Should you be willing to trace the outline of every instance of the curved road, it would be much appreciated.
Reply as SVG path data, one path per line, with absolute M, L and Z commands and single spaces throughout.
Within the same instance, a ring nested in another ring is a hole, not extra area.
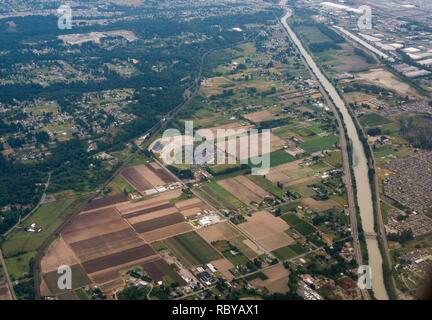
M 376 298 L 386 300 L 389 298 L 384 284 L 382 258 L 374 228 L 374 216 L 372 196 L 370 181 L 368 173 L 368 163 L 364 148 L 359 137 L 355 124 L 343 100 L 336 89 L 324 75 L 312 57 L 303 46 L 301 42 L 295 33 L 287 23 L 287 19 L 291 16 L 292 12 L 287 6 L 287 0 L 283 0 L 281 4 L 287 11 L 281 22 L 311 70 L 342 115 L 342 119 L 347 130 L 348 136 L 351 142 L 353 155 L 353 168 L 356 184 L 357 200 L 360 211 L 361 221 L 364 233 L 372 236 L 368 236 L 366 240 L 367 248 L 372 276 L 372 289 Z M 354 241 L 358 241 L 356 233 L 353 233 L 354 237 Z

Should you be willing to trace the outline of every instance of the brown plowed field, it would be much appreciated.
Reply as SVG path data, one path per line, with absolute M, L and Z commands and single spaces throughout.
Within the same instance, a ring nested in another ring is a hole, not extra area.
M 150 243 L 153 242 L 162 240 L 168 238 L 194 230 L 192 226 L 188 223 L 184 222 L 180 222 L 182 223 L 173 224 L 169 226 L 161 228 L 141 234 L 141 237 L 146 241 Z
M 193 198 L 189 199 L 177 202 L 175 205 L 179 210 L 183 210 L 183 209 L 202 204 L 202 201 L 198 198 Z
M 211 263 L 226 279 L 230 281 L 234 278 L 233 274 L 229 271 L 230 269 L 234 268 L 234 266 L 229 260 L 225 259 L 219 259 L 217 260 L 211 262 Z
M 145 244 L 138 247 L 133 248 L 129 249 L 106 256 L 91 260 L 87 261 L 82 264 L 87 273 L 92 273 L 124 264 L 125 264 L 144 258 L 154 255 L 155 253 L 149 245 Z
M 156 163 L 154 162 L 147 165 L 148 170 L 149 169 L 156 175 L 166 184 L 173 183 L 177 181 L 172 175 L 163 168 Z
M 155 230 L 161 228 L 169 226 L 174 224 L 179 223 L 184 221 L 184 216 L 179 213 L 174 213 L 162 217 L 142 222 L 135 224 L 132 225 L 135 230 L 139 233 L 143 233 Z
M 123 217 L 128 219 L 131 218 L 143 215 L 154 212 L 160 210 L 170 208 L 174 207 L 173 206 L 171 203 L 167 202 L 153 207 L 152 207 L 137 211 L 126 214 Z
M 164 273 L 158 268 L 155 262 L 149 262 L 142 265 L 143 268 L 154 281 L 159 281 L 163 280 Z M 164 260 L 159 260 L 157 261 L 162 261 L 166 263 Z
M 250 259 L 254 259 L 257 255 L 255 251 L 250 248 L 245 242 L 251 240 L 247 240 L 246 237 L 233 228 L 231 225 L 226 222 L 215 224 L 208 227 L 201 228 L 196 231 L 203 239 L 210 244 L 216 241 L 224 240 L 228 241 Z
M 230 158 L 240 160 L 246 160 L 255 156 L 261 156 L 266 153 L 266 149 L 261 148 L 265 145 L 263 140 L 263 136 L 260 132 L 259 134 L 249 134 L 249 142 L 242 142 L 242 139 L 238 137 L 237 138 L 232 136 L 228 139 L 227 146 L 227 153 Z M 282 149 L 286 145 L 285 141 L 278 137 L 270 133 L 270 143 L 269 148 L 270 152 L 276 151 Z M 249 148 L 243 147 L 243 143 L 249 143 L 249 145 L 257 143 L 258 147 L 255 153 L 252 153 L 252 150 Z M 233 148 L 230 146 L 235 146 L 235 150 L 230 148 Z
M 266 110 L 264 111 L 260 111 L 252 113 L 244 114 L 243 117 L 248 120 L 254 123 L 258 123 L 269 120 L 274 118 L 274 115 L 270 112 Z
M 272 251 L 276 249 L 293 243 L 293 239 L 287 235 L 284 231 L 288 229 L 288 225 L 281 218 L 275 217 L 267 211 L 261 211 L 253 214 L 252 217 L 248 217 L 247 222 L 237 225 L 248 234 L 252 238 L 268 251 Z
M 93 281 L 99 285 L 101 285 L 115 281 L 116 281 L 122 278 L 121 277 L 118 271 L 115 270 L 111 270 L 113 271 L 102 272 L 95 274 L 94 273 L 91 277 Z
M 148 165 L 141 165 L 134 167 L 140 176 L 142 177 L 150 183 L 153 187 L 157 186 L 161 186 L 167 184 L 159 175 L 154 172 L 156 171 L 152 166 Z
M 116 220 L 98 225 L 94 225 L 88 228 L 83 228 L 70 232 L 62 233 L 62 236 L 67 244 L 72 243 L 91 238 L 105 234 L 115 232 L 127 228 L 128 224 L 123 220 Z
M 153 185 L 145 179 L 135 167 L 128 167 L 130 168 L 126 168 L 121 171 L 121 176 L 131 185 L 138 191 L 143 191 L 148 190 L 153 188 Z
M 231 227 L 228 223 L 225 222 L 212 225 L 208 227 L 197 229 L 197 233 L 210 244 L 215 241 L 222 240 L 228 240 L 228 241 L 235 238 L 239 236 L 238 231 L 237 231 Z
M 116 265 L 116 266 L 104 269 L 91 274 L 90 277 L 92 280 L 99 284 L 103 284 L 104 286 L 108 286 L 115 282 L 121 281 L 121 273 L 129 269 L 134 267 L 138 267 L 142 265 L 159 259 L 159 256 L 155 255 L 152 255 L 136 260 L 129 261 L 125 263 Z
M 250 281 L 250 284 L 256 287 L 264 287 L 268 289 L 270 293 L 286 293 L 288 290 L 288 282 L 289 272 L 282 264 L 277 264 L 263 271 L 263 273 L 269 278 L 265 280 L 257 279 Z
M 133 247 L 142 242 L 142 241 L 138 236 L 131 228 L 127 228 L 116 232 L 110 233 L 92 238 L 76 242 L 70 244 L 70 246 L 81 260 L 82 261 L 86 261 L 98 258 L 99 257 L 108 255 Z
M 172 183 L 176 181 L 172 176 L 156 163 L 152 163 L 150 164 L 140 165 L 123 169 L 120 174 L 125 179 L 138 191 L 144 191 L 150 189 L 154 187 L 161 186 Z
M 0 301 L 3 300 L 11 300 L 10 294 L 9 293 L 9 289 L 5 286 L 1 287 L 0 288 Z
M 204 210 L 209 210 L 209 209 L 206 205 L 199 207 L 194 207 L 186 210 L 182 210 L 181 213 L 184 217 L 188 217 L 197 215 L 199 213 L 203 213 Z
M 231 178 L 218 181 L 221 186 L 243 202 L 243 203 L 248 204 L 253 202 L 260 203 L 268 193 L 260 187 L 245 177 L 238 177 L 234 178 Z
M 233 178 L 240 183 L 248 189 L 255 194 L 256 194 L 262 198 L 263 198 L 269 195 L 266 191 L 249 179 L 245 176 L 240 176 Z
M 67 233 L 81 230 L 82 229 L 84 230 L 96 225 L 117 221 L 121 221 L 122 219 L 118 212 L 115 208 L 106 208 L 108 209 L 103 209 L 86 213 L 82 213 L 74 217 L 72 221 L 67 225 L 63 232 L 63 233 Z
M 57 270 L 60 266 L 65 265 L 73 265 L 78 264 L 78 260 L 74 253 L 61 237 L 60 237 L 49 247 L 47 253 L 43 258 L 41 262 L 42 269 L 44 273 L 46 273 Z
M 310 168 L 301 166 L 303 160 L 299 160 L 287 163 L 271 168 L 269 173 L 265 176 L 268 180 L 276 184 L 278 182 L 289 185 L 295 183 L 295 184 L 299 183 L 303 183 L 303 181 L 307 181 L 314 178 L 314 171 Z
M 210 211 L 211 209 L 210 207 L 199 199 L 197 198 L 193 198 L 187 200 L 176 203 L 175 205 L 184 216 L 187 217 L 195 215 L 199 213 L 203 213 L 204 211 L 205 210 Z
M 159 205 L 169 201 L 170 200 L 177 198 L 181 195 L 182 191 L 178 189 L 177 190 L 169 191 L 161 193 L 154 197 L 150 199 L 137 202 L 134 203 L 132 202 L 127 203 L 116 206 L 117 210 L 123 215 L 129 213 L 145 209 L 150 207 Z
M 128 220 L 130 224 L 135 224 L 152 220 L 165 217 L 166 216 L 172 214 L 178 213 L 178 209 L 173 206 L 172 207 L 165 209 L 160 210 L 149 213 L 129 219 Z
M 72 289 L 80 288 L 90 283 L 90 279 L 89 278 L 82 267 L 78 264 L 70 266 L 71 270 L 72 278 Z M 65 292 L 58 287 L 58 280 L 60 276 L 56 270 L 43 274 L 43 279 L 47 287 L 52 294 L 60 294 Z
M 253 242 L 249 239 L 247 239 L 243 241 L 244 246 L 245 245 L 257 255 L 259 256 L 265 253 L 261 248 L 257 246 L 257 244 Z
M 338 203 L 331 199 L 323 201 L 318 201 L 312 198 L 306 198 L 301 201 L 301 203 L 305 206 L 307 206 L 314 210 L 314 211 L 319 212 L 325 211 L 331 209 L 336 208 L 340 209 L 340 205 Z
M 129 200 L 128 196 L 124 194 L 119 194 L 121 195 L 117 195 L 101 199 L 94 200 L 88 204 L 87 205 L 84 210 L 87 211 L 95 209 L 99 209 L 104 207 L 113 206 L 119 203 L 126 202 L 130 201 Z

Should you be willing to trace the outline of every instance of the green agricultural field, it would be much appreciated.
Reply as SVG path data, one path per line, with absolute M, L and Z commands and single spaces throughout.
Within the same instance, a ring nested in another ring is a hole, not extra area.
M 240 175 L 244 175 L 249 174 L 251 170 L 248 166 L 244 165 L 234 164 L 216 164 L 218 165 L 213 165 L 207 170 L 218 180 L 225 179 L 235 177 Z
M 78 264 L 71 266 L 72 276 L 72 289 L 77 289 L 82 287 L 90 283 L 90 280 L 82 267 Z M 55 270 L 44 275 L 43 277 L 50 291 L 54 294 L 61 294 L 65 291 L 58 288 L 58 284 L 59 274 Z
M 361 117 L 360 120 L 361 124 L 368 127 L 377 126 L 381 125 L 388 124 L 390 121 L 384 117 L 376 113 L 370 113 Z
M 329 164 L 324 161 L 320 161 L 310 167 L 315 173 L 322 172 L 324 172 L 328 170 L 333 169 L 333 167 L 329 165 Z
M 398 124 L 394 123 L 387 123 L 389 124 L 382 125 L 381 128 L 383 133 L 387 135 L 390 135 L 398 137 L 400 136 L 400 127 Z
M 373 151 L 375 157 L 378 158 L 384 157 L 390 155 L 390 154 L 394 154 L 395 152 L 391 146 L 385 146 L 378 148 L 374 148 Z
M 189 233 L 173 237 L 163 241 L 166 246 L 182 261 L 188 266 L 192 267 L 211 262 L 212 261 L 221 258 L 221 255 L 206 242 L 195 232 Z
M 152 161 L 152 159 L 148 157 L 141 152 L 139 152 L 126 164 L 129 166 L 134 166 L 144 164 L 150 162 L 148 161 Z
M 57 114 L 59 109 L 57 104 L 47 104 L 43 105 L 39 105 L 32 108 L 31 109 L 32 114 L 37 116 L 42 115 L 45 113 L 50 113 Z
M 220 209 L 224 208 L 224 206 L 218 201 L 208 193 L 208 189 L 206 192 L 206 190 L 202 188 L 198 189 L 194 189 L 195 194 L 201 198 L 202 199 L 203 199 L 210 204 L 215 208 Z M 227 206 L 226 208 L 228 208 Z
M 168 249 L 165 244 L 161 241 L 156 241 L 158 242 L 155 242 L 151 244 L 152 248 L 156 251 L 163 251 Z
M 80 288 L 76 290 L 75 289 L 75 293 L 79 298 L 81 300 L 90 300 L 90 298 L 86 291 L 84 289 Z
M 310 234 L 315 232 L 316 230 L 313 226 L 306 222 L 302 221 L 301 223 L 295 225 L 294 228 L 300 233 L 305 236 L 309 235 Z
M 313 131 L 308 128 L 301 128 L 297 130 L 296 129 L 296 133 L 305 138 L 307 137 L 311 137 L 315 135 L 316 135 Z
M 262 176 L 255 175 L 251 175 L 247 177 L 268 192 L 272 194 L 280 199 L 284 199 L 284 190 L 278 187 L 264 177 Z
M 240 235 L 233 239 L 230 239 L 230 243 L 234 245 L 238 250 L 250 260 L 256 258 L 257 254 L 247 245 L 243 242 L 246 240 L 246 237 Z
M 297 160 L 296 158 L 288 154 L 286 151 L 282 150 L 278 150 L 270 153 L 270 166 L 273 167 L 286 163 L 291 162 Z
M 302 222 L 303 220 L 298 217 L 297 215 L 293 214 L 286 214 L 288 215 L 283 215 L 281 218 L 290 225 L 293 226 Z
M 55 201 L 55 202 L 43 205 L 27 220 L 17 229 L 7 236 L 2 246 L 2 250 L 5 257 L 9 272 L 16 280 L 26 276 L 31 258 L 33 258 L 37 251 L 43 243 L 83 202 L 83 198 L 76 197 Z M 38 233 L 25 232 L 25 228 L 31 225 L 32 223 L 36 223 L 38 227 L 42 227 L 42 231 Z
M 299 127 L 299 120 L 295 118 L 296 119 L 291 119 L 291 124 L 283 126 L 281 126 L 272 130 L 272 133 L 281 138 L 286 138 L 294 134 L 294 133 Z
M 306 239 L 316 246 L 317 247 L 321 247 L 325 245 L 326 244 L 322 241 L 323 240 L 316 235 L 314 234 L 310 234 L 306 236 Z
M 268 279 L 268 277 L 261 271 L 259 271 L 255 273 L 247 276 L 244 279 L 247 281 L 251 281 L 257 279 L 263 280 L 263 281 Z
M 163 278 L 163 282 L 168 286 L 172 285 L 173 283 L 177 283 L 180 285 L 186 285 L 186 284 L 185 280 L 178 275 L 169 264 L 168 264 L 163 260 L 158 260 L 153 263 L 153 264 L 160 272 L 164 274 Z
M 301 245 L 297 244 L 292 244 L 285 247 L 280 248 L 272 252 L 276 257 L 282 260 L 292 259 L 293 258 L 299 255 L 303 254 L 307 252 Z
M 135 190 L 130 184 L 119 175 L 117 175 L 109 185 L 111 188 L 112 189 L 110 194 L 112 195 L 116 195 L 126 193 L 124 192 L 129 193 L 134 192 Z
M 386 225 L 388 222 L 388 215 L 390 211 L 395 209 L 395 208 L 386 202 L 382 201 L 381 204 L 381 210 L 383 221 Z
M 317 27 L 313 26 L 300 25 L 295 29 L 303 35 L 305 39 L 307 39 L 308 43 L 324 43 L 330 41 L 331 41 L 331 39 L 321 32 Z
M 323 137 L 316 137 L 309 139 L 304 142 L 300 144 L 300 147 L 310 153 L 313 153 L 317 151 L 323 150 L 334 149 L 335 144 L 339 142 L 339 137 L 334 135 L 329 135 L 331 136 Z
M 304 236 L 307 236 L 315 232 L 316 230 L 312 225 L 304 221 L 304 220 L 293 214 L 286 214 L 288 215 L 283 215 L 281 218 L 297 231 Z
M 229 241 L 223 240 L 220 241 L 215 241 L 217 242 L 213 243 L 212 244 L 217 250 L 235 266 L 241 266 L 246 264 L 249 260 L 239 249 L 232 245 Z M 234 254 L 231 251 L 237 252 Z
M 230 122 L 229 116 L 225 114 L 221 113 L 217 113 L 211 110 L 204 108 L 200 108 L 195 112 L 193 116 L 194 126 L 197 128 L 207 128 L 216 126 L 220 126 Z M 221 85 L 222 88 L 228 85 L 228 84 L 224 86 Z M 234 84 L 230 83 L 229 83 L 230 86 Z
M 286 204 L 284 204 L 278 207 L 281 211 L 283 213 L 285 213 L 294 210 L 300 205 L 300 201 L 293 201 Z
M 231 209 L 237 209 L 241 207 L 244 207 L 244 204 L 230 193 L 221 186 L 215 181 L 211 181 L 205 185 L 201 188 L 204 193 L 206 193 L 217 202 L 221 204 L 224 207 Z
M 342 160 L 341 153 L 338 151 L 333 151 L 327 157 L 323 159 L 323 161 L 333 167 L 338 168 L 342 166 Z
M 46 238 L 54 232 L 56 228 L 60 226 L 64 220 L 78 208 L 83 203 L 84 199 L 75 197 L 56 201 L 52 203 L 42 205 L 25 223 L 6 237 L 5 241 L 2 246 L 3 253 L 5 257 L 8 257 L 16 255 L 20 253 L 37 250 Z M 24 231 L 25 228 L 34 223 L 43 229 L 38 233 L 32 233 Z
M 30 263 L 32 259 L 36 255 L 36 251 L 31 251 L 26 253 L 25 253 L 7 258 L 5 260 L 7 266 L 8 272 L 12 280 L 16 280 L 19 279 L 24 278 L 30 275 Z

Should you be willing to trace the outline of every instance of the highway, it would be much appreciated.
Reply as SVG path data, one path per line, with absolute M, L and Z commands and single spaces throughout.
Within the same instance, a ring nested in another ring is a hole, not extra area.
M 395 62 L 395 60 L 375 47 L 371 45 L 357 36 L 341 27 L 337 26 L 333 27 L 335 28 L 354 41 L 358 43 L 367 49 L 371 51 L 381 58 L 382 58 L 391 62 Z
M 371 183 L 368 173 L 368 163 L 364 148 L 361 141 L 354 122 L 342 98 L 336 89 L 323 73 L 318 66 L 312 57 L 303 46 L 301 42 L 295 33 L 288 24 L 287 19 L 291 17 L 292 12 L 287 5 L 287 0 L 282 0 L 281 5 L 286 9 L 286 13 L 281 20 L 282 25 L 302 56 L 302 58 L 342 116 L 338 121 L 343 121 L 343 124 L 347 131 L 348 137 L 351 143 L 353 162 L 353 170 L 356 183 L 356 193 L 363 231 L 368 234 L 374 234 L 374 214 L 372 196 Z M 378 243 L 377 236 L 366 238 L 367 249 L 369 260 L 368 262 L 371 269 L 372 279 L 372 289 L 376 298 L 381 300 L 388 300 L 388 295 L 384 284 L 382 258 Z M 353 195 L 349 196 L 352 188 L 348 187 L 348 194 L 350 205 L 350 210 L 351 226 L 358 263 L 362 263 L 358 234 L 357 221 L 355 206 L 353 202 Z M 344 166 L 349 165 L 346 145 L 341 145 L 344 159 Z M 345 170 L 345 179 L 351 179 L 348 174 L 351 169 Z M 351 180 L 344 182 L 349 187 Z

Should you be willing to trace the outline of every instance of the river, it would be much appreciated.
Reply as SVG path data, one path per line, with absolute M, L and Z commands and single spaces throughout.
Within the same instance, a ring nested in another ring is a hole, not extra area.
M 336 89 L 321 71 L 310 54 L 305 49 L 295 33 L 288 24 L 287 20 L 292 14 L 291 9 L 287 8 L 287 13 L 281 20 L 290 37 L 319 81 L 342 115 L 343 121 L 347 130 L 349 140 L 351 140 L 353 160 L 353 168 L 356 184 L 357 199 L 360 212 L 361 220 L 363 231 L 367 234 L 375 234 L 374 225 L 374 217 L 371 187 L 368 171 L 368 165 L 365 151 L 360 139 L 353 120 L 343 100 Z M 376 298 L 380 300 L 388 300 L 388 295 L 384 283 L 382 262 L 383 260 L 379 247 L 378 241 L 376 236 L 368 236 L 366 240 L 369 263 L 371 269 L 372 281 L 372 289 Z

